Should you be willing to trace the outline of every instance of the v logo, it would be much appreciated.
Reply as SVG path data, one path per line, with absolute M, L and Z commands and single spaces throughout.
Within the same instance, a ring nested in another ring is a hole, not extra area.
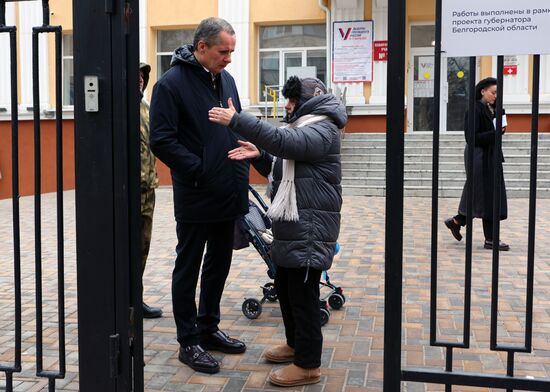
M 339 31 L 343 40 L 347 40 L 349 37 L 352 30 L 351 26 L 350 28 L 349 27 L 345 32 L 343 28 L 339 28 Z

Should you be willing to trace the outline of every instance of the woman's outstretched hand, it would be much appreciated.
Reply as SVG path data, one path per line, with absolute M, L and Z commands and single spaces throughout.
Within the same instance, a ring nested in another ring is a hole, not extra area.
M 240 147 L 239 147 L 228 152 L 228 158 L 234 160 L 252 159 L 260 156 L 260 152 L 258 148 L 253 144 L 249 142 L 238 140 Z
M 214 107 L 208 112 L 209 120 L 212 122 L 226 126 L 228 126 L 233 116 L 236 112 L 235 108 L 232 101 L 232 98 L 228 98 L 228 108 Z

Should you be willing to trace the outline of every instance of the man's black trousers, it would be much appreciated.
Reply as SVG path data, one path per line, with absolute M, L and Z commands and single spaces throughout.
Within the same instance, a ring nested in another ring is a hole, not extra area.
M 220 318 L 220 302 L 227 276 L 229 272 L 232 256 L 234 221 L 199 223 L 186 223 L 178 222 L 176 227 L 178 242 L 176 249 L 177 256 L 172 278 L 172 293 L 173 311 L 177 329 L 177 339 L 181 346 L 200 344 L 200 335 L 217 331 Z M 200 268 L 205 246 L 206 251 L 202 265 L 201 282 L 198 313 L 195 298 Z
M 278 266 L 275 281 L 275 285 L 284 323 L 287 344 L 295 349 L 295 355 L 294 364 L 303 368 L 318 368 L 321 364 L 322 345 L 323 339 L 320 321 L 320 304 L 319 299 L 320 291 L 319 284 L 322 271 L 310 268 L 308 272 L 306 268 L 286 268 Z

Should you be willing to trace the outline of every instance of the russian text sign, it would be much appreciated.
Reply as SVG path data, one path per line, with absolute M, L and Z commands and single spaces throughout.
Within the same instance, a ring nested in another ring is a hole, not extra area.
M 550 2 L 538 0 L 488 0 L 484 1 L 476 0 L 444 0 L 442 8 L 442 50 L 447 57 L 494 55 L 550 54 Z
M 372 81 L 373 58 L 373 21 L 350 21 L 348 22 L 334 22 L 333 25 L 333 82 L 339 83 L 354 82 L 368 82 Z

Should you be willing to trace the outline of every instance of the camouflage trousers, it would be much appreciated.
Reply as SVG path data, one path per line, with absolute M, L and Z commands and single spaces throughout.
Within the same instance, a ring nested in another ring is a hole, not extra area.
M 141 189 L 141 218 L 142 224 L 141 231 L 142 253 L 142 276 L 145 269 L 146 263 L 148 256 L 151 242 L 152 232 L 153 216 L 155 204 L 155 188 L 149 189 Z

